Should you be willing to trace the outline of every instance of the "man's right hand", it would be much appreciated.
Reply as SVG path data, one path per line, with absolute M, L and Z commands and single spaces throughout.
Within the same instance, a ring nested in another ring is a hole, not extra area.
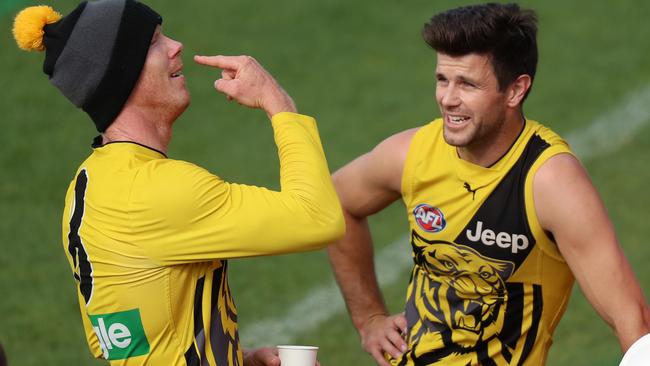
M 215 88 L 241 104 L 249 107 L 263 109 L 269 117 L 281 112 L 296 112 L 296 108 L 292 99 L 266 70 L 253 58 L 249 56 L 195 56 L 194 59 L 197 63 L 222 69 L 222 78 L 215 81 Z
M 391 366 L 384 356 L 385 352 L 396 359 L 400 358 L 407 349 L 407 345 L 404 339 L 406 334 L 407 322 L 403 313 L 390 316 L 382 314 L 375 315 L 369 318 L 363 325 L 359 331 L 360 333 L 362 345 L 365 351 L 372 355 L 373 357 L 380 366 Z

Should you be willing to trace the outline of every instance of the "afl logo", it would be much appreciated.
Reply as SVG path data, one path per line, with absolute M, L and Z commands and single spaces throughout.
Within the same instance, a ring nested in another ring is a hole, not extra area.
M 417 223 L 423 230 L 434 233 L 442 231 L 446 226 L 446 221 L 443 214 L 441 210 L 435 207 L 431 206 L 427 204 L 419 204 L 413 211 L 414 216 Z

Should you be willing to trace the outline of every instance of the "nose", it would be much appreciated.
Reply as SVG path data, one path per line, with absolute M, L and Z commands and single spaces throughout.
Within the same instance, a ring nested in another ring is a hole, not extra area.
M 173 58 L 177 56 L 181 53 L 183 49 L 183 45 L 181 42 L 174 40 L 170 38 L 169 41 L 170 41 L 169 56 L 171 58 Z
M 447 84 L 449 85 L 443 86 L 438 86 L 437 91 L 438 101 L 441 106 L 447 108 L 459 106 L 460 102 L 459 89 L 452 83 Z

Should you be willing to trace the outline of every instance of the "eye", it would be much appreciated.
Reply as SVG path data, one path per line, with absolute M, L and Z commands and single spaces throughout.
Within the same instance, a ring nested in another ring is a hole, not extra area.
M 491 273 L 486 271 L 482 271 L 481 273 L 480 271 L 480 277 L 484 279 L 490 278 L 491 277 Z
M 468 81 L 463 81 L 461 85 L 465 88 L 470 89 L 476 88 L 476 85 Z
M 441 262 L 445 268 L 449 269 L 453 269 L 455 268 L 454 264 L 449 261 L 444 260 Z

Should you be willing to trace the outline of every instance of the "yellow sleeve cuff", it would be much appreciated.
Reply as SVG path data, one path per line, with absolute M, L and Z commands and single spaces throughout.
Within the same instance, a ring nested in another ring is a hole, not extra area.
M 288 123 L 293 123 L 298 122 L 308 124 L 315 124 L 315 120 L 313 117 L 301 114 L 289 112 L 279 112 L 272 116 L 272 121 L 273 127 L 277 127 L 277 125 Z

